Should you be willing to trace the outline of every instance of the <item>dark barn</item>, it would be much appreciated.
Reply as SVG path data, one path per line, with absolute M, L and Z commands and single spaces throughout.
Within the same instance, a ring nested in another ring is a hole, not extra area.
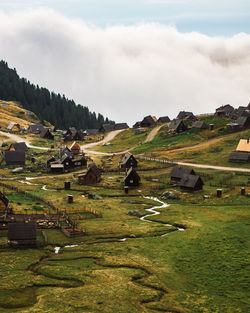
M 145 117 L 144 118 L 141 122 L 140 125 L 140 127 L 150 127 L 155 125 L 157 120 L 156 117 L 150 115 Z
M 209 127 L 205 122 L 201 121 L 197 121 L 192 124 L 192 128 L 200 129 L 201 130 L 205 130 L 209 128 Z
M 127 129 L 130 127 L 126 124 L 128 123 L 119 123 L 114 125 L 114 130 L 118 130 Z
M 184 176 L 185 175 L 195 175 L 195 173 L 193 169 L 191 168 L 179 166 L 175 166 L 170 173 L 171 181 L 172 182 L 179 183 Z
M 231 153 L 229 159 L 230 162 L 239 163 L 250 163 L 250 152 L 235 151 Z
M 126 154 L 122 156 L 120 161 L 119 163 L 119 167 L 123 169 L 129 168 L 133 167 L 131 168 L 136 168 L 138 164 L 137 160 L 135 158 L 131 153 L 127 152 Z
M 162 116 L 164 117 L 159 117 L 157 121 L 157 123 L 166 123 L 170 122 L 170 118 L 167 116 Z
M 48 128 L 44 128 L 40 133 L 40 137 L 45 139 L 54 140 L 54 135 L 52 135 L 52 134 Z
M 92 164 L 89 168 L 86 173 L 78 175 L 78 183 L 81 184 L 94 184 L 100 182 L 101 178 L 101 174 L 102 174 L 100 169 L 94 164 Z
M 104 133 L 109 132 L 114 130 L 114 125 L 112 124 L 104 124 L 100 127 L 99 131 L 100 133 Z
M 180 133 L 186 131 L 188 128 L 187 127 L 182 120 L 174 120 L 170 123 L 169 127 L 170 131 L 174 133 Z
M 25 152 L 23 151 L 6 151 L 5 154 L 5 161 L 7 165 L 25 165 Z
M 135 186 L 135 187 L 139 185 L 140 181 L 140 177 L 139 176 L 135 170 L 136 169 L 130 168 L 127 173 L 126 177 L 124 179 L 124 185 L 127 186 Z
M 197 175 L 184 175 L 180 182 L 180 188 L 185 191 L 195 191 L 202 190 L 204 184 L 201 178 Z
M 10 246 L 36 246 L 36 223 L 34 222 L 30 222 L 28 223 L 8 223 L 8 242 Z

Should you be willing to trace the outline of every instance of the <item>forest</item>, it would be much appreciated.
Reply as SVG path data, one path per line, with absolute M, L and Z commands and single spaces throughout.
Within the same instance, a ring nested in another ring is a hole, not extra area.
M 67 99 L 64 95 L 57 94 L 46 89 L 33 84 L 25 78 L 20 78 L 15 69 L 9 68 L 8 63 L 2 60 L 0 63 L 0 99 L 8 101 L 18 101 L 24 108 L 33 112 L 37 115 L 41 122 L 45 120 L 49 122 L 57 128 L 64 129 L 73 126 L 78 129 L 99 128 L 104 123 L 114 123 L 107 118 L 104 118 L 101 114 L 89 111 L 88 107 L 77 104 L 72 100 Z

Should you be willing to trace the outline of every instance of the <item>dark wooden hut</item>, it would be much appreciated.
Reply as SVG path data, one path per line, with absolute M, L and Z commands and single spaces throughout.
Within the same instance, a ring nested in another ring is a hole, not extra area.
M 6 151 L 5 154 L 5 159 L 6 165 L 25 165 L 25 160 L 26 160 L 25 156 L 25 152 L 23 151 Z
M 197 121 L 192 124 L 192 128 L 203 130 L 205 130 L 209 128 L 209 127 L 205 122 L 201 121 Z
M 80 130 L 78 130 L 74 127 L 70 127 L 64 134 L 64 141 L 83 141 L 84 139 L 84 132 Z
M 54 135 L 51 133 L 49 128 L 43 128 L 43 129 L 40 133 L 40 137 L 45 139 L 54 140 Z
M 185 191 L 193 191 L 202 190 L 204 185 L 203 180 L 199 177 L 201 176 L 195 175 L 184 175 L 181 180 L 180 183 L 180 188 Z
M 16 143 L 12 143 L 9 148 L 9 151 L 22 151 L 27 152 L 28 150 L 28 148 L 25 142 L 18 142 Z
M 215 115 L 221 117 L 229 117 L 233 114 L 234 110 L 234 106 L 233 108 L 230 104 L 225 104 L 227 105 L 223 105 L 216 109 Z
M 87 159 L 83 156 L 81 156 L 72 160 L 73 167 L 83 166 L 87 166 Z
M 159 117 L 157 121 L 157 123 L 166 123 L 170 122 L 170 118 L 167 116 L 162 116 L 164 117 Z
M 139 122 L 136 122 L 133 126 L 133 128 L 137 128 L 141 127 L 141 122 L 137 121 Z
M 140 125 L 140 127 L 150 127 L 155 125 L 157 120 L 156 117 L 150 115 L 145 117 L 144 118 L 141 122 Z
M 138 174 L 137 173 L 134 168 L 130 168 L 127 173 L 126 177 L 124 179 L 124 185 L 127 186 L 138 186 L 140 182 L 140 178 Z
M 250 152 L 236 151 L 235 151 L 231 153 L 229 159 L 230 162 L 239 163 L 250 163 Z
M 192 121 L 197 119 L 196 118 L 195 115 L 191 112 L 184 111 L 180 111 L 177 117 L 177 119 L 183 119 Z
M 250 116 L 241 116 L 234 122 L 237 123 L 240 127 L 241 128 L 245 129 L 250 128 Z
M 126 153 L 122 156 L 121 157 L 119 164 L 119 167 L 123 169 L 129 168 L 133 167 L 131 168 L 136 168 L 138 164 L 137 160 L 135 158 L 131 153 L 128 152 Z
M 100 134 L 99 133 L 99 129 L 87 129 L 86 131 L 85 129 L 86 136 L 91 136 Z
M 10 246 L 36 246 L 36 236 L 37 238 L 36 229 L 36 224 L 35 222 L 23 223 L 19 222 L 21 223 L 8 223 L 8 242 Z
M 170 123 L 169 127 L 170 131 L 174 133 L 180 133 L 186 131 L 188 128 L 187 127 L 182 120 L 174 120 Z
M 100 127 L 99 132 L 102 133 L 106 133 L 114 130 L 114 125 L 112 124 L 104 124 Z
M 40 134 L 43 129 L 44 129 L 44 126 L 41 124 L 31 124 L 33 125 L 29 125 L 28 130 L 28 132 L 38 134 Z
M 100 169 L 94 164 L 92 164 L 88 169 L 86 172 L 86 173 L 78 175 L 78 183 L 81 184 L 93 184 L 98 183 L 101 179 L 101 175 L 102 173 Z
M 114 125 L 114 130 L 118 130 L 127 129 L 130 127 L 126 124 L 128 123 L 119 123 Z
M 60 160 L 64 155 L 66 155 L 71 158 L 75 157 L 74 156 L 73 152 L 67 147 L 65 146 L 64 148 L 60 148 L 59 152 L 59 156 Z
M 170 173 L 171 181 L 172 182 L 179 183 L 184 176 L 185 175 L 195 175 L 195 173 L 193 169 L 188 167 L 176 166 L 175 166 Z

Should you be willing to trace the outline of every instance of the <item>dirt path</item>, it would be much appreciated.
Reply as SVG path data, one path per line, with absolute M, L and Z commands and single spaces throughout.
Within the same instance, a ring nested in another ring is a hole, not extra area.
M 8 139 L 3 141 L 7 141 L 22 142 L 25 142 L 28 147 L 31 148 L 41 150 L 45 150 L 45 151 L 49 150 L 49 148 L 34 146 L 30 144 L 30 141 L 19 136 L 14 134 L 0 131 L 0 134 L 5 136 L 9 138 Z
M 235 136 L 235 133 L 231 133 L 233 134 L 226 135 L 222 137 L 215 138 L 202 143 L 191 146 L 169 150 L 166 150 L 165 153 L 166 154 L 185 151 L 194 149 L 203 148 L 209 147 L 209 146 L 217 143 L 225 139 Z M 237 133 L 240 134 L 241 132 Z
M 142 159 L 156 162 L 174 164 L 184 166 L 190 166 L 200 168 L 211 169 L 223 171 L 233 171 L 250 173 L 250 169 L 245 168 L 241 168 L 227 167 L 211 165 L 201 164 L 174 161 L 169 159 L 162 159 L 146 157 L 140 155 L 135 156 L 139 159 Z
M 143 142 L 146 143 L 152 141 L 156 136 L 158 132 L 161 128 L 162 126 L 163 128 L 164 124 L 160 124 L 162 125 L 157 126 L 151 130 L 151 131 L 148 135 L 145 141 Z

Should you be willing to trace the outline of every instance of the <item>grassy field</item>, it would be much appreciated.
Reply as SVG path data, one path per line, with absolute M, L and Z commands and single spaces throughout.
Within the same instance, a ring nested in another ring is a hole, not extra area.
M 102 152 L 112 152 L 110 153 L 124 151 L 132 148 L 143 143 L 147 137 L 148 133 L 150 132 L 151 128 L 150 129 L 146 129 L 144 133 L 135 135 L 135 129 L 129 129 L 125 130 L 120 133 L 112 140 L 110 145 L 103 145 L 94 147 L 93 150 L 99 151 Z
M 157 162 L 139 161 L 140 186 L 129 189 L 129 193 L 125 195 L 123 182 L 124 172 L 118 171 L 117 166 L 120 156 L 113 156 L 102 158 L 98 156 L 92 157 L 96 163 L 106 169 L 99 184 L 89 186 L 79 185 L 77 181 L 77 172 L 53 176 L 45 171 L 44 163 L 49 154 L 40 151 L 30 150 L 27 165 L 21 174 L 13 174 L 3 163 L 0 168 L 2 181 L 8 186 L 18 188 L 19 193 L 8 188 L 0 187 L 4 191 L 16 213 L 57 213 L 47 202 L 62 212 L 66 212 L 77 223 L 78 227 L 86 229 L 87 235 L 69 239 L 60 230 L 44 229 L 44 235 L 38 229 L 38 242 L 47 245 L 34 249 L 12 249 L 7 246 L 7 230 L 0 230 L 0 313 L 66 312 L 139 313 L 143 312 L 206 313 L 245 313 L 250 311 L 248 296 L 249 276 L 247 268 L 247 253 L 249 249 L 249 235 L 250 181 L 247 173 L 195 169 L 196 174 L 200 175 L 205 184 L 203 190 L 193 193 L 182 192 L 178 186 L 171 185 L 169 175 L 172 167 Z M 194 162 L 235 166 L 227 163 L 226 158 L 229 152 L 234 150 L 240 137 L 249 135 L 249 131 L 242 134 L 236 134 L 204 149 L 184 151 L 173 154 L 174 158 Z M 151 143 L 156 157 L 165 157 L 164 151 L 159 148 L 163 143 L 169 145 L 167 149 L 206 140 L 211 134 L 191 132 L 175 137 L 165 137 L 164 126 L 158 137 Z M 117 151 L 125 150 L 144 140 L 147 134 L 133 136 L 133 129 L 121 133 L 112 141 L 112 145 L 97 148 Z M 155 206 L 161 207 L 161 203 L 145 196 L 157 197 L 170 205 L 156 209 L 161 214 L 147 217 L 144 221 L 139 218 L 151 213 L 146 210 Z M 209 117 L 210 123 L 214 123 L 217 136 L 225 121 Z M 175 200 L 161 199 L 164 191 L 172 191 L 179 197 Z M 64 181 L 71 181 L 71 190 L 64 190 Z M 68 194 L 73 195 L 75 201 L 71 204 L 67 203 Z M 217 199 L 216 192 L 218 188 L 222 188 L 222 197 Z M 94 210 L 102 214 L 102 218 L 89 214 Z M 29 160 L 32 153 L 36 159 L 35 165 Z M 247 195 L 241 196 L 241 187 L 245 187 Z M 99 196 L 97 200 L 88 197 L 89 194 Z M 58 254 L 54 254 L 56 246 L 61 248 Z M 35 177 L 27 182 L 24 177 Z M 137 148 L 144 149 L 144 144 Z M 132 210 L 136 215 L 129 215 Z

